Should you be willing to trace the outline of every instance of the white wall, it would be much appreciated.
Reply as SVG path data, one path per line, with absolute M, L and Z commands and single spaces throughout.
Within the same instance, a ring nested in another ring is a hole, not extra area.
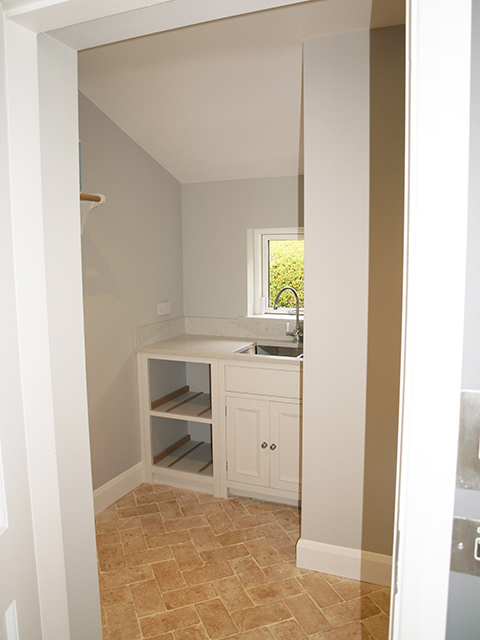
M 157 302 L 171 300 L 172 317 L 183 316 L 183 282 L 180 184 L 87 99 L 80 94 L 80 132 L 82 155 L 82 190 L 87 193 L 102 193 L 106 195 L 107 202 L 90 213 L 82 237 L 84 298 L 88 399 L 94 489 L 99 487 L 141 461 L 136 385 L 136 365 L 133 341 L 134 327 L 158 321 Z
M 214 182 L 182 185 L 183 244 L 184 248 L 184 304 L 186 316 L 234 318 L 247 315 L 247 229 L 258 228 L 303 226 L 303 180 L 297 176 L 288 177 Z
M 66 168 L 78 164 L 78 152 L 73 133 L 78 131 L 76 76 L 76 52 L 45 35 L 39 35 L 38 39 L 39 65 L 39 92 L 40 106 L 43 215 L 43 226 L 45 242 L 45 266 L 48 312 L 48 333 L 54 408 L 55 438 L 65 558 L 70 628 L 73 638 L 96 637 L 100 631 L 100 615 L 98 603 L 98 578 L 94 571 L 96 563 L 95 535 L 93 519 L 92 486 L 90 472 L 90 446 L 88 432 L 85 428 L 87 421 L 84 345 L 82 314 L 82 296 L 80 227 L 78 214 L 79 204 L 75 194 L 76 176 Z M 85 621 L 85 610 L 91 610 L 89 618 Z M 59 244 L 58 237 L 66 239 Z
M 310 40 L 305 43 L 305 345 L 302 539 L 356 549 L 361 549 L 366 392 L 369 229 L 369 32 L 356 32 Z

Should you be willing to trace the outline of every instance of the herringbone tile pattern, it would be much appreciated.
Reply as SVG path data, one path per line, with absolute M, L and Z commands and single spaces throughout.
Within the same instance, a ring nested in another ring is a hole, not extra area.
M 388 640 L 389 588 L 299 569 L 295 565 L 295 544 L 299 536 L 299 511 L 292 507 L 242 498 L 218 499 L 210 495 L 163 485 L 143 484 L 96 517 L 96 525 L 104 640 L 224 640 Z

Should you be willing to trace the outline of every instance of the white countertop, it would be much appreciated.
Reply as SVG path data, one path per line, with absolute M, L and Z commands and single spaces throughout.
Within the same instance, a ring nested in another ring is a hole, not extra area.
M 186 334 L 156 342 L 137 348 L 137 352 L 153 354 L 161 354 L 185 357 L 190 357 L 212 359 L 228 359 L 242 361 L 260 362 L 274 364 L 286 364 L 299 367 L 302 361 L 289 357 L 269 356 L 234 353 L 239 349 L 250 345 L 257 341 L 263 344 L 291 344 L 291 341 L 285 341 L 244 338 L 192 335 Z

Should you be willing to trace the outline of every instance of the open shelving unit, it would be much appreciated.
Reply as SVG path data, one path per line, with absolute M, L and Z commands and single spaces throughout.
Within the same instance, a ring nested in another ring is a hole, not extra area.
M 151 402 L 151 411 L 152 415 L 167 415 L 174 418 L 177 417 L 181 419 L 187 416 L 200 421 L 210 423 L 212 419 L 211 400 L 211 396 L 209 393 L 190 391 L 190 386 L 186 385 L 163 397 Z
M 199 490 L 205 490 L 206 485 L 212 490 L 214 471 L 212 445 L 212 422 L 211 367 L 210 362 L 172 359 L 139 354 L 143 373 L 140 377 L 140 396 L 143 400 L 144 456 L 148 479 L 149 473 L 153 481 L 176 484 L 180 486 L 199 486 Z

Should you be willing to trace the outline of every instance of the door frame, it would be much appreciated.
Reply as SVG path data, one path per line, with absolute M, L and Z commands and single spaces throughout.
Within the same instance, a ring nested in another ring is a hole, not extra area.
M 407 21 L 409 64 L 407 148 L 407 216 L 405 248 L 405 305 L 403 349 L 401 439 L 397 488 L 398 570 L 399 586 L 392 617 L 392 640 L 439 639 L 444 637 L 453 500 L 463 332 L 468 176 L 468 134 L 471 0 L 458 0 L 454 7 L 449 0 L 409 0 Z M 30 117 L 37 118 L 38 136 L 31 144 L 34 162 L 29 168 L 34 184 L 41 184 L 44 198 L 56 199 L 52 177 L 41 170 L 39 140 L 47 147 L 52 134 L 40 120 L 43 99 L 40 95 L 40 104 L 29 104 Z M 70 232 L 60 243 L 41 246 L 47 260 L 63 259 L 72 250 L 65 272 L 76 283 L 81 281 L 77 236 Z M 38 62 L 40 75 L 54 63 L 59 96 L 63 73 L 67 84 L 72 83 L 72 72 L 61 65 L 61 47 L 52 52 L 49 62 L 32 45 L 25 55 L 31 64 Z M 77 385 L 85 386 L 83 340 L 79 339 L 72 346 L 63 364 L 73 364 L 73 375 Z M 36 312 L 48 315 L 51 328 L 63 315 L 62 305 L 46 296 L 37 301 Z M 11 100 L 20 101 L 37 89 L 38 78 L 23 79 L 9 90 Z M 59 149 L 56 166 L 64 164 L 62 174 L 69 182 L 72 172 L 76 175 L 78 166 L 69 149 Z M 67 218 L 80 217 L 73 189 L 62 212 Z M 24 202 L 13 201 L 12 218 L 28 220 L 30 215 Z M 34 215 L 41 215 L 47 236 L 54 239 L 56 231 L 39 203 Z M 72 312 L 77 332 L 82 323 L 81 309 L 77 299 Z M 80 423 L 87 434 L 86 401 L 82 390 Z M 85 502 L 90 488 L 82 470 L 79 494 Z M 55 402 L 64 402 L 58 396 L 58 381 L 52 380 L 50 387 Z M 50 10 L 66 8 L 70 1 L 56 3 L 52 0 Z M 19 294 L 27 298 L 32 291 L 25 282 Z M 29 268 L 27 257 L 18 256 L 18 265 Z M 7 57 L 16 53 L 11 39 L 7 46 Z M 55 106 L 58 115 L 68 107 L 62 102 Z M 82 22 L 82 13 L 76 10 L 76 21 Z M 70 130 L 72 139 L 76 139 L 77 131 Z M 10 11 L 5 13 L 7 19 L 14 19 Z M 55 101 L 55 95 L 50 95 L 49 104 Z

